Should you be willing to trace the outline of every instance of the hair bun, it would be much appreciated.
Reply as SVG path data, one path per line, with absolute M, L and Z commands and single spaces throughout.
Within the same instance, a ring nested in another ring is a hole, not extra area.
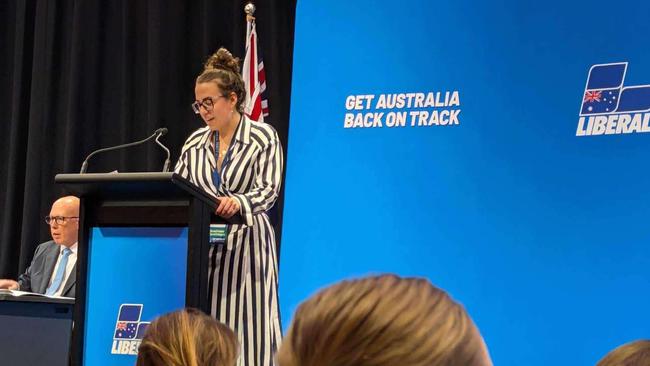
M 220 48 L 213 54 L 207 59 L 204 65 L 204 70 L 219 69 L 239 73 L 239 59 L 234 57 L 228 50 L 222 47 Z

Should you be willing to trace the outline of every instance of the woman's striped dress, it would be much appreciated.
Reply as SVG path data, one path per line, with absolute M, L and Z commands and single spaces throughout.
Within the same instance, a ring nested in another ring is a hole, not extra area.
M 236 331 L 242 346 L 238 365 L 255 366 L 273 365 L 275 353 L 281 342 L 277 289 L 277 264 L 275 234 L 266 211 L 272 207 L 279 194 L 283 168 L 282 148 L 276 131 L 269 124 L 254 122 L 243 116 L 234 134 L 226 157 L 222 165 L 220 187 L 214 187 L 212 174 L 216 167 L 215 151 L 212 144 L 213 134 L 207 127 L 196 130 L 185 142 L 174 171 L 184 177 L 213 196 L 233 196 L 239 203 L 244 224 L 229 225 L 225 243 L 212 246 L 210 250 L 209 278 L 211 291 L 211 312 L 216 318 Z

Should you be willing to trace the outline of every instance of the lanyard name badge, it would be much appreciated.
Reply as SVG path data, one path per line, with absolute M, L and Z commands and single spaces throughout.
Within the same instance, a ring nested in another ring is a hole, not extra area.
M 221 244 L 225 242 L 227 235 L 227 224 L 210 224 L 209 239 L 209 244 Z M 217 166 L 216 165 L 213 171 L 213 183 L 218 190 L 220 186 L 221 182 L 221 175 Z M 215 150 L 215 161 L 218 161 L 219 151 L 219 143 L 218 132 L 215 132 L 214 136 L 215 136 L 214 142 Z M 227 153 L 222 162 L 222 171 L 229 157 L 230 153 L 230 147 Z
M 209 237 L 209 243 L 213 245 L 218 244 L 224 244 L 227 236 L 227 224 L 210 224 Z

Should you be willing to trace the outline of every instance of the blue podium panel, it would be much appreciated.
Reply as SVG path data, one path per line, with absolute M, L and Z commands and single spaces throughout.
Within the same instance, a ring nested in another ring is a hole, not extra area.
M 608 351 L 622 343 L 650 336 L 650 254 L 647 219 L 650 202 L 650 171 L 646 168 L 650 149 L 650 49 L 648 45 L 650 3 L 639 1 L 516 1 L 483 2 L 474 0 L 436 1 L 417 0 L 401 4 L 386 0 L 332 1 L 299 0 L 297 8 L 280 277 L 281 313 L 285 327 L 299 303 L 321 287 L 344 278 L 380 272 L 427 277 L 465 305 L 483 333 L 494 360 L 499 366 L 592 365 Z
M 89 241 L 88 264 L 88 284 L 86 308 L 84 346 L 84 365 L 134 365 L 137 355 L 137 349 L 148 324 L 158 315 L 181 308 L 185 306 L 188 233 L 187 228 L 156 227 L 152 228 L 122 227 L 96 227 L 91 230 Z

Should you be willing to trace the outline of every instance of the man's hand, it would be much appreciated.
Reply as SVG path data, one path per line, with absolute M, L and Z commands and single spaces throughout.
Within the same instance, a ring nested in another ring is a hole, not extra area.
M 16 281 L 8 279 L 0 279 L 0 289 L 18 290 L 19 289 L 19 285 Z

